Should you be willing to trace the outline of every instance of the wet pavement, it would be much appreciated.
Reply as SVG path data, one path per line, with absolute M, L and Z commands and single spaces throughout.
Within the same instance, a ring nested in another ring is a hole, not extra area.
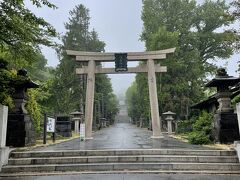
M 47 147 L 40 147 L 33 150 L 39 151 L 44 150 L 85 150 L 89 149 L 93 150 L 100 149 L 145 149 L 156 148 L 179 149 L 183 148 L 194 149 L 210 149 L 205 147 L 197 145 L 191 145 L 187 143 L 172 138 L 165 134 L 163 139 L 151 139 L 152 131 L 142 128 L 136 127 L 135 125 L 127 123 L 117 123 L 111 127 L 100 129 L 102 130 L 96 131 L 93 135 L 94 140 L 80 141 L 80 139 L 76 139 L 54 145 L 51 145 Z
M 215 175 L 191 175 L 193 174 L 185 175 L 179 175 L 171 174 L 167 175 L 147 174 L 104 174 L 92 174 L 86 175 L 88 174 L 82 175 L 76 175 L 50 176 L 46 176 L 26 177 L 21 177 L 13 178 L 15 177 L 7 178 L 5 177 L 1 178 L 0 176 L 0 180 L 82 180 L 131 180 L 239 180 L 240 176 L 235 176 Z

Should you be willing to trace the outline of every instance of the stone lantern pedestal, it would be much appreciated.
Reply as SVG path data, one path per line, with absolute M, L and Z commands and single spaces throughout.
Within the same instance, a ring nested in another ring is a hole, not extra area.
M 210 81 L 210 82 L 206 84 L 206 87 L 216 87 L 217 89 L 217 93 L 215 96 L 219 104 L 218 108 L 215 115 L 214 114 L 213 134 L 213 138 L 216 142 L 223 143 L 231 143 L 240 138 L 237 118 L 237 114 L 236 114 L 231 106 L 231 99 L 230 97 L 232 93 L 230 91 L 230 87 L 235 85 L 240 82 L 240 78 L 233 77 L 228 75 L 225 70 L 226 69 L 219 69 L 215 78 Z
M 177 114 L 170 111 L 169 111 L 162 114 L 166 116 L 165 121 L 166 119 L 167 123 L 168 134 L 172 134 L 173 133 L 173 129 L 172 124 L 174 120 L 173 116 Z
M 79 132 L 79 127 L 81 126 L 79 126 L 82 119 L 83 113 L 81 112 L 75 111 L 77 112 L 73 112 L 69 115 L 73 115 L 72 121 L 73 119 L 74 123 L 74 131 L 77 135 Z

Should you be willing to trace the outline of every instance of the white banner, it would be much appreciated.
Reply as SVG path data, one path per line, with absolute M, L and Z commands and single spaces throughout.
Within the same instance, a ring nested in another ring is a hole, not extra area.
M 80 140 L 85 140 L 85 125 L 86 124 L 82 123 L 80 125 Z
M 55 119 L 53 118 L 47 117 L 47 132 L 54 133 L 55 131 Z

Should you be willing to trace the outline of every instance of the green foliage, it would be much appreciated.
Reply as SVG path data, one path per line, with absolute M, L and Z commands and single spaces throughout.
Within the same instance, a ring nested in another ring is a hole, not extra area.
M 9 106 L 10 110 L 14 106 L 12 96 L 14 93 L 14 87 L 30 80 L 29 75 L 33 81 L 39 81 L 40 84 L 48 79 L 53 77 L 54 72 L 52 68 L 46 67 L 47 61 L 41 53 L 40 50 L 40 45 L 51 46 L 56 46 L 52 39 L 57 36 L 57 34 L 54 28 L 42 18 L 38 17 L 25 7 L 25 4 L 23 0 L 5 0 L 0 2 L 0 59 L 4 59 L 8 62 L 8 66 L 0 69 L 0 103 Z M 42 118 L 42 114 L 45 109 L 50 109 L 45 101 L 49 96 L 49 90 L 43 89 L 42 87 L 38 90 L 28 90 L 28 94 L 29 98 L 27 104 L 27 109 L 34 123 L 35 128 L 38 134 L 40 131 L 40 122 Z M 39 8 L 46 6 L 54 9 L 57 7 L 47 0 L 30 0 L 35 7 Z M 28 71 L 28 77 L 18 76 L 16 70 L 25 67 Z M 2 60 L 0 60 L 1 65 Z
M 211 133 L 212 129 L 213 115 L 212 113 L 208 113 L 204 111 L 199 115 L 199 116 L 193 125 L 193 132 L 189 133 L 188 138 L 189 142 L 193 144 L 207 144 L 211 143 Z
M 125 100 L 128 107 L 128 116 L 132 118 L 133 123 L 137 123 L 135 122 L 140 118 L 141 114 L 141 110 L 139 106 L 141 104 L 138 102 L 142 97 L 137 96 L 137 84 L 136 82 L 132 82 L 134 83 L 127 89 L 126 94 L 126 100 Z
M 162 65 L 166 65 L 168 69 L 168 73 L 157 74 L 157 78 L 159 105 L 160 114 L 169 110 L 177 113 L 181 119 L 186 119 L 189 115 L 189 109 L 190 105 L 194 104 L 205 98 L 204 90 L 204 86 L 207 76 L 214 73 L 217 67 L 212 63 L 218 59 L 229 58 L 233 53 L 235 45 L 239 38 L 228 26 L 233 23 L 235 19 L 229 12 L 229 6 L 226 2 L 221 0 L 217 1 L 212 1 L 208 0 L 201 4 L 197 4 L 195 0 L 191 0 L 187 1 L 183 0 L 144 0 L 143 4 L 142 19 L 144 24 L 144 28 L 140 39 L 145 42 L 147 50 L 151 51 L 177 47 L 174 55 L 168 56 L 166 60 L 158 61 Z M 140 114 L 144 116 L 149 116 L 149 106 L 147 82 L 147 77 L 143 74 L 137 74 L 136 78 L 137 90 L 134 96 L 137 104 L 133 106 L 140 108 Z M 220 31 L 219 29 L 225 27 Z
M 5 60 L 1 59 L 0 60 L 0 104 L 2 104 L 10 107 L 11 109 L 14 105 L 13 104 L 13 99 L 12 101 L 11 95 L 14 91 L 13 87 L 11 86 L 13 79 L 13 75 L 7 68 L 7 62 Z
M 113 94 L 112 86 L 111 83 L 110 79 L 107 75 L 103 74 L 98 74 L 97 76 L 96 74 L 95 91 L 95 102 L 96 110 L 99 105 L 100 105 L 100 110 L 99 108 L 97 112 L 94 112 L 94 116 L 96 120 L 99 118 L 103 117 L 108 119 L 109 121 L 110 119 L 111 124 L 114 123 L 115 117 L 118 112 L 118 103 L 116 95 Z
M 147 84 L 147 78 L 145 74 L 138 74 L 136 77 L 136 82 L 135 82 L 130 86 L 126 92 L 126 102 L 128 106 L 128 114 L 131 118 L 133 122 L 134 123 L 140 119 L 141 117 L 143 121 L 143 124 L 147 125 L 149 124 L 150 114 L 150 109 L 145 107 L 149 107 L 149 96 L 142 96 L 142 94 L 148 94 L 148 85 L 147 87 L 145 83 L 142 82 L 146 82 Z M 138 83 L 141 82 L 143 83 Z
M 178 134 L 182 134 L 183 132 L 183 134 L 188 133 L 192 131 L 192 124 L 195 122 L 193 118 L 189 119 L 191 120 L 184 120 L 178 121 L 178 122 L 177 126 L 178 124 L 177 132 Z
M 33 121 L 34 127 L 37 134 L 39 134 L 41 131 L 41 124 L 43 117 L 41 110 L 41 108 L 39 104 L 37 102 L 37 98 L 40 94 L 39 95 L 38 90 L 33 89 L 29 89 L 28 92 L 28 99 L 27 103 L 26 108 Z
M 17 59 L 18 61 L 33 62 L 35 59 L 35 57 L 40 51 L 39 45 L 53 46 L 52 39 L 54 36 L 55 38 L 57 34 L 54 28 L 42 18 L 35 15 L 30 10 L 26 8 L 23 0 L 5 0 L 0 2 L 0 54 L 4 53 L 5 58 L 12 60 Z M 50 8 L 57 8 L 51 3 L 46 0 L 31 0 L 33 4 L 38 7 L 47 6 Z
M 235 97 L 234 98 L 232 101 L 233 105 L 235 105 L 240 102 L 240 95 L 238 95 Z
M 203 144 L 207 144 L 211 143 L 211 142 L 208 136 L 202 131 L 195 131 L 193 132 L 188 135 L 188 139 L 191 144 L 201 144 L 199 145 Z
M 89 23 L 90 18 L 89 15 L 89 10 L 82 5 L 77 5 L 70 13 L 69 22 L 65 23 L 65 27 L 67 31 L 62 39 L 63 45 L 59 50 L 60 63 L 57 68 L 55 74 L 53 85 L 54 86 L 53 93 L 55 99 L 54 112 L 59 113 L 68 114 L 73 111 L 82 108 L 84 102 L 86 82 L 86 75 L 77 76 L 75 72 L 76 67 L 80 67 L 84 64 L 78 64 L 74 58 L 70 57 L 65 53 L 67 49 L 79 51 L 100 51 L 104 50 L 105 42 L 100 41 L 97 34 L 94 30 L 90 32 Z M 78 99 L 78 101 L 75 100 Z
M 150 49 L 166 49 L 170 47 L 177 47 L 178 45 L 179 37 L 179 33 L 177 32 L 171 32 L 167 31 L 166 27 L 164 26 L 160 26 L 157 32 L 149 36 L 149 41 L 146 41 L 150 43 L 149 45 L 147 44 L 146 46 Z
M 69 21 L 65 23 L 66 33 L 62 38 L 63 46 L 59 49 L 58 54 L 60 58 L 60 63 L 57 68 L 55 72 L 55 76 L 52 82 L 49 84 L 52 88 L 48 91 L 47 99 L 50 104 L 52 104 L 53 110 L 56 114 L 68 114 L 76 110 L 80 110 L 84 111 L 85 99 L 86 85 L 87 79 L 86 75 L 76 75 L 75 69 L 78 67 L 86 66 L 86 63 L 77 63 L 74 58 L 70 57 L 66 54 L 66 50 L 87 51 L 94 51 L 99 52 L 104 51 L 105 44 L 103 41 L 99 40 L 97 32 L 95 30 L 91 30 L 89 26 L 89 22 L 90 18 L 88 9 L 82 5 L 77 5 L 70 13 Z M 113 93 L 110 80 L 106 75 L 100 74 L 96 75 L 95 86 L 95 105 L 94 120 L 98 119 L 103 116 L 107 118 L 113 122 L 115 116 L 118 111 L 117 107 L 118 103 L 116 97 Z M 102 64 L 96 64 L 100 66 Z

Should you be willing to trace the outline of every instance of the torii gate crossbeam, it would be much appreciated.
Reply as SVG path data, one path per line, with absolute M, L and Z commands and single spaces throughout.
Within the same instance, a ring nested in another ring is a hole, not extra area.
M 86 139 L 92 139 L 92 134 L 93 112 L 94 99 L 95 79 L 95 74 L 101 73 L 110 74 L 135 73 L 148 73 L 148 79 L 149 93 L 151 112 L 152 126 L 153 130 L 153 134 L 152 138 L 162 138 L 161 128 L 161 124 L 159 116 L 158 102 L 156 81 L 156 77 L 155 72 L 166 72 L 168 68 L 163 66 L 155 65 L 154 60 L 165 59 L 167 54 L 175 52 L 175 48 L 170 49 L 162 50 L 158 51 L 140 52 L 128 52 L 127 57 L 128 61 L 147 61 L 147 65 L 143 65 L 133 68 L 128 68 L 128 71 L 124 72 L 115 72 L 115 68 L 104 68 L 96 66 L 96 62 L 111 62 L 115 61 L 115 53 L 90 52 L 86 52 L 78 51 L 67 50 L 67 54 L 76 58 L 76 61 L 84 62 L 88 62 L 88 67 L 77 68 L 76 71 L 77 74 L 87 74 L 88 78 L 87 79 L 86 100 L 85 117 L 86 131 L 85 133 Z

